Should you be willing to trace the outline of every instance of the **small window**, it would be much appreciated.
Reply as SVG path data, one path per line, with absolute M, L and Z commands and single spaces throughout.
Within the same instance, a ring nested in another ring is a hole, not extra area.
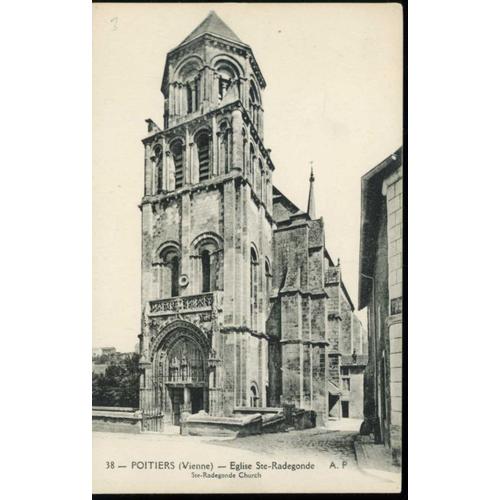
M 183 171 L 183 165 L 184 161 L 183 148 L 182 143 L 178 140 L 171 145 L 171 151 L 173 158 L 175 169 L 175 189 L 182 187 L 184 178 Z
M 342 390 L 346 391 L 350 391 L 350 379 L 348 378 L 342 378 Z
M 341 367 L 341 374 L 347 376 L 349 375 L 349 369 L 346 367 Z
M 179 260 L 178 256 L 174 256 L 172 259 L 171 266 L 172 271 L 171 288 L 171 296 L 176 298 L 179 294 Z
M 252 384 L 251 388 L 250 389 L 250 406 L 253 407 L 257 407 L 259 398 L 258 396 L 258 392 L 257 388 L 255 384 Z
M 210 160 L 209 135 L 206 133 L 201 133 L 198 137 L 196 142 L 197 146 L 198 153 L 199 173 L 199 181 L 201 182 L 209 179 L 210 175 Z
M 210 291 L 211 278 L 210 259 L 210 254 L 208 250 L 204 250 L 201 254 L 202 272 L 202 292 L 205 293 Z
M 347 401 L 341 401 L 342 417 L 343 418 L 349 418 L 349 402 Z
M 179 277 L 180 263 L 178 254 L 174 251 L 170 249 L 165 249 L 161 255 L 161 260 L 163 261 L 160 293 L 161 297 L 169 296 L 166 294 L 170 294 L 171 297 L 175 297 L 179 295 Z

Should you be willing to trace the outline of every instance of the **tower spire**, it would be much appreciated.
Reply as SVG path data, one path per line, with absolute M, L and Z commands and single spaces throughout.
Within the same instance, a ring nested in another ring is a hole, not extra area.
M 311 161 L 310 163 L 311 171 L 309 180 L 310 184 L 309 192 L 308 205 L 307 212 L 311 219 L 315 219 L 316 218 L 315 209 L 314 186 L 314 182 L 315 180 L 313 170 L 313 162 Z

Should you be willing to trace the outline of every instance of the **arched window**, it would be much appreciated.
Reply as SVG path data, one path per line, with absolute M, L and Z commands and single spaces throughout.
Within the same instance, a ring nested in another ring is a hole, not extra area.
M 221 271 L 222 263 L 222 256 L 219 244 L 213 237 L 203 237 L 200 243 L 197 243 L 195 247 L 199 265 L 197 272 L 199 277 L 198 279 L 200 292 L 203 293 L 211 292 L 218 289 L 219 283 L 219 275 Z
M 163 189 L 163 152 L 161 147 L 157 146 L 154 151 L 155 161 L 155 189 L 157 194 L 161 193 Z
M 199 174 L 199 182 L 209 179 L 210 175 L 210 144 L 209 135 L 207 132 L 203 132 L 197 135 L 196 142 L 198 154 Z
M 258 393 L 258 389 L 255 383 L 251 385 L 250 390 L 250 406 L 253 407 L 257 407 L 258 405 L 259 398 Z
M 250 309 L 251 329 L 257 329 L 257 316 L 258 304 L 257 300 L 258 292 L 258 275 L 257 271 L 258 261 L 256 252 L 253 246 L 250 251 Z
M 194 80 L 190 82 L 185 85 L 186 93 L 187 113 L 192 113 L 198 109 L 199 96 L 198 79 L 195 78 Z
M 216 65 L 216 70 L 218 74 L 219 78 L 218 87 L 218 98 L 220 103 L 223 100 L 225 96 L 231 88 L 237 88 L 235 84 L 238 80 L 238 71 L 234 65 L 228 61 L 219 61 Z M 238 91 L 239 94 L 239 88 Z
M 167 247 L 160 255 L 160 257 L 162 262 L 160 296 L 163 297 L 175 297 L 179 295 L 179 279 L 180 263 L 177 251 Z
M 258 90 L 253 80 L 250 84 L 249 97 L 249 112 L 251 120 L 255 127 L 258 128 L 259 126 L 259 118 L 260 100 Z
M 180 140 L 176 140 L 171 144 L 170 148 L 172 155 L 174 163 L 175 169 L 175 189 L 182 187 L 184 182 L 184 173 L 183 169 L 184 161 L 183 146 Z
M 211 273 L 210 252 L 207 250 L 203 250 L 201 254 L 202 278 L 202 293 L 209 292 L 211 291 Z
M 178 85 L 180 92 L 176 92 L 173 97 L 174 101 L 174 107 L 180 112 L 177 114 L 184 113 L 189 114 L 197 110 L 199 105 L 199 73 L 202 68 L 201 61 L 197 58 L 192 58 L 187 61 L 177 70 L 175 72 L 173 77 Z

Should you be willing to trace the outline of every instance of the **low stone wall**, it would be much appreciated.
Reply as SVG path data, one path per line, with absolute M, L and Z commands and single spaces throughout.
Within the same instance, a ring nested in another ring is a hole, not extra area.
M 240 437 L 262 433 L 262 416 L 259 414 L 246 415 L 227 417 L 221 417 L 211 416 L 203 412 L 198 413 L 187 417 L 181 421 L 181 435 L 204 436 L 215 436 Z
M 296 409 L 293 413 L 293 425 L 296 430 L 302 430 L 311 428 L 316 427 L 316 415 L 314 411 L 310 410 Z
M 283 413 L 276 413 L 274 414 L 266 414 L 262 416 L 262 433 L 268 433 L 283 432 L 286 430 L 287 426 Z
M 113 432 L 136 433 L 141 433 L 142 417 L 142 411 L 133 408 L 117 407 L 92 407 L 92 430 L 100 432 Z
M 277 414 L 283 412 L 283 408 L 279 407 L 237 407 L 233 410 L 233 414 L 237 415 L 244 414 L 254 414 L 258 413 L 263 415 L 268 414 Z

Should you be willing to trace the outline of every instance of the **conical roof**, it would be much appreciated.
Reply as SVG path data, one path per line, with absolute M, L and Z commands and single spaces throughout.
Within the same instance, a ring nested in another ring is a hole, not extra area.
M 208 15 L 188 36 L 188 37 L 183 40 L 180 45 L 182 45 L 190 41 L 203 34 L 208 33 L 222 37 L 240 43 L 244 43 L 239 38 L 222 20 L 214 11 L 210 11 Z
M 314 180 L 315 180 L 312 167 L 311 168 L 311 172 L 309 182 L 310 180 L 310 186 L 307 212 L 312 220 L 316 218 L 315 207 L 314 186 Z

